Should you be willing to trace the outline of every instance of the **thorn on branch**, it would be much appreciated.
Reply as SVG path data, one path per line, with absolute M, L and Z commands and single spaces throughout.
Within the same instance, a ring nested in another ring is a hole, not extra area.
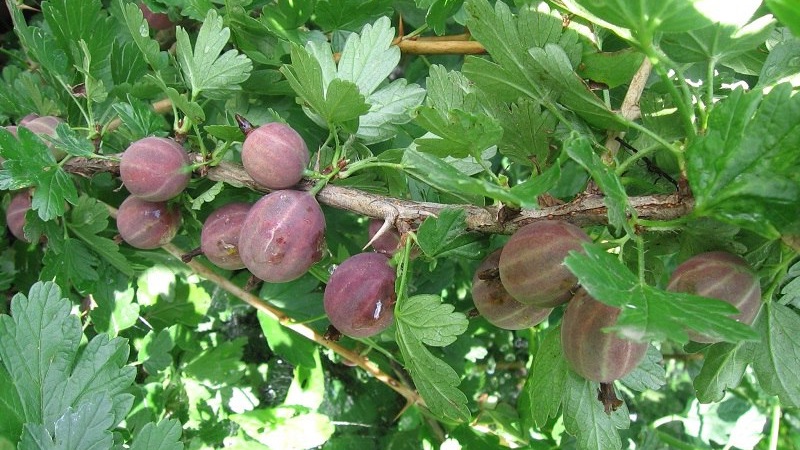
M 679 190 L 678 182 L 674 178 L 659 167 L 648 157 L 642 157 L 648 171 L 656 175 L 657 177 L 656 181 L 660 178 L 664 178 L 674 185 L 676 190 Z M 619 142 L 622 146 L 630 151 L 635 154 L 638 153 L 638 150 L 619 137 L 616 137 L 615 140 Z

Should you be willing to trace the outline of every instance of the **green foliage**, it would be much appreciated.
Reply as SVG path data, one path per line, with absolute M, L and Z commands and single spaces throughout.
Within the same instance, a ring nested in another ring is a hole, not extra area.
M 798 448 L 800 328 L 800 185 L 798 151 L 800 144 L 800 18 L 792 1 L 640 0 L 489 1 L 485 0 L 352 1 L 145 0 L 152 11 L 166 13 L 176 26 L 163 31 L 151 26 L 135 0 L 49 0 L 37 11 L 6 0 L 14 30 L 4 36 L 0 94 L 0 200 L 2 225 L 23 227 L 26 243 L 5 232 L 0 246 L 0 448 L 265 449 L 596 448 Z M 599 385 L 576 376 L 562 355 L 560 322 L 565 306 L 557 306 L 542 324 L 515 332 L 496 328 L 473 310 L 471 284 L 479 260 L 507 243 L 505 234 L 536 220 L 565 220 L 582 227 L 594 241 L 563 261 L 590 295 L 623 311 L 610 333 L 649 344 L 645 358 L 631 373 L 601 388 L 618 396 L 621 403 L 597 400 Z M 281 121 L 298 131 L 312 153 L 302 181 L 291 189 L 311 190 L 322 206 L 327 226 L 320 259 L 305 275 L 288 283 L 260 283 L 243 270 L 220 270 L 196 252 L 204 219 L 229 201 L 254 202 L 264 193 L 241 168 L 242 130 L 238 115 L 254 124 Z M 174 137 L 191 155 L 191 183 L 172 203 L 182 214 L 181 230 L 169 246 L 149 252 L 132 248 L 120 239 L 113 217 L 128 192 L 117 176 L 120 152 L 144 136 Z M 336 264 L 365 249 L 370 218 L 387 219 L 403 234 L 390 264 L 397 267 L 396 293 L 367 318 L 394 304 L 394 324 L 370 338 L 339 337 L 324 315 L 323 291 Z M 760 279 L 764 305 L 751 327 L 730 319 L 736 308 L 718 300 L 664 290 L 674 268 L 692 255 L 716 249 L 742 255 Z M 52 137 L 20 125 L 31 114 L 62 118 Z M 32 210 L 13 211 L 9 201 L 20 189 L 32 192 Z M 687 344 L 689 329 L 724 340 L 712 345 Z

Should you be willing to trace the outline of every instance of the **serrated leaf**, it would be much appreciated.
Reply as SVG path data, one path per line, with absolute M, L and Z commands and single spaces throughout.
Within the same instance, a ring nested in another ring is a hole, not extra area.
M 702 368 L 693 381 L 694 386 L 698 400 L 702 403 L 718 402 L 722 400 L 726 392 L 738 386 L 748 365 L 753 361 L 756 344 L 739 342 L 735 344 L 722 342 L 709 347 L 705 354 Z
M 117 283 L 109 283 L 115 286 L 96 288 L 92 295 L 97 306 L 89 312 L 96 329 L 107 333 L 113 337 L 118 336 L 120 332 L 135 325 L 138 320 L 140 307 L 138 303 L 133 302 L 134 296 L 133 288 L 125 283 L 121 289 Z M 107 269 L 103 272 L 101 267 L 101 276 L 104 280 L 115 275 L 107 274 L 114 269 Z
M 167 123 L 163 116 L 154 112 L 149 104 L 129 97 L 128 102 L 112 104 L 112 108 L 122 122 L 122 126 L 118 131 L 124 133 L 127 141 L 133 142 L 145 137 L 157 134 L 167 128 Z
M 569 371 L 567 363 L 563 356 L 561 345 L 560 325 L 548 330 L 537 350 L 527 381 L 525 391 L 529 398 L 530 410 L 533 421 L 538 427 L 543 427 L 551 417 L 556 417 L 562 402 Z
M 563 144 L 569 156 L 587 170 L 600 188 L 604 195 L 603 203 L 607 206 L 608 212 L 609 224 L 615 228 L 618 233 L 624 229 L 631 237 L 635 234 L 628 220 L 629 216 L 635 219 L 637 211 L 628 203 L 628 198 L 619 176 L 606 165 L 592 149 L 591 144 L 586 138 L 573 136 Z
M 782 83 L 765 96 L 758 91 L 747 93 L 737 89 L 711 112 L 708 132 L 687 148 L 687 175 L 696 203 L 695 210 L 697 214 L 712 217 L 741 226 L 769 238 L 775 238 L 782 232 L 796 232 L 800 227 L 800 182 L 794 169 L 800 162 L 800 155 L 796 150 L 800 143 L 800 97 L 791 95 L 792 87 Z
M 57 253 L 54 251 L 47 251 L 43 259 L 44 267 L 42 271 L 42 277 L 46 279 L 54 279 L 64 285 L 72 284 L 82 291 L 98 280 L 99 276 L 95 269 L 99 262 L 89 251 L 82 242 L 73 238 L 66 238 L 64 241 L 64 248 L 62 253 Z
M 470 413 L 466 405 L 468 399 L 457 387 L 461 382 L 454 369 L 435 356 L 422 344 L 444 346 L 454 343 L 457 336 L 463 333 L 468 325 L 466 317 L 460 313 L 454 313 L 452 305 L 441 303 L 441 298 L 434 295 L 419 295 L 400 300 L 395 308 L 396 338 L 406 366 L 416 386 L 432 413 L 440 417 L 458 421 L 469 421 Z
M 65 202 L 75 204 L 77 200 L 77 190 L 71 178 L 56 162 L 50 151 L 35 134 L 21 126 L 17 131 L 17 139 L 4 129 L 0 131 L 0 155 L 6 160 L 0 173 L 0 189 L 19 189 L 27 187 L 35 187 L 32 199 L 32 207 L 43 221 L 48 221 L 63 215 L 65 211 Z
M 20 445 L 21 449 L 32 448 L 52 450 L 76 450 L 83 449 L 98 450 L 112 447 L 113 437 L 110 430 L 114 417 L 111 410 L 112 406 L 111 398 L 104 394 L 98 394 L 76 408 L 69 407 L 64 415 L 57 420 L 53 431 L 40 424 L 26 424 Z
M 14 296 L 11 307 L 11 316 L 0 316 L 0 338 L 5 343 L 0 348 L 1 361 L 10 374 L 23 403 L 26 422 L 40 427 L 53 434 L 57 421 L 72 408 L 80 410 L 82 406 L 90 403 L 99 395 L 108 396 L 111 402 L 109 428 L 120 422 L 132 405 L 133 397 L 125 392 L 134 381 L 135 369 L 126 366 L 129 348 L 123 339 L 110 339 L 104 334 L 97 335 L 78 353 L 78 349 L 82 336 L 81 325 L 77 317 L 70 314 L 71 303 L 62 297 L 58 286 L 51 282 L 38 282 L 32 286 L 27 297 L 21 293 Z
M 124 3 L 120 0 L 121 9 L 125 25 L 135 44 L 139 49 L 147 63 L 155 70 L 159 70 L 163 69 L 167 66 L 169 57 L 167 53 L 160 50 L 159 43 L 150 37 L 150 30 L 141 10 L 135 3 Z
M 545 105 L 552 111 L 562 107 L 557 104 L 562 103 L 589 122 L 603 128 L 620 129 L 622 123 L 617 115 L 606 108 L 586 86 L 573 70 L 580 60 L 581 47 L 576 33 L 562 27 L 560 20 L 545 8 L 525 8 L 520 10 L 517 18 L 512 15 L 508 6 L 501 2 L 496 3 L 494 8 L 485 0 L 469 0 L 464 5 L 469 17 L 467 24 L 472 35 L 486 47 L 494 62 L 489 62 L 483 58 L 471 57 L 466 59 L 462 71 L 470 79 L 488 96 L 504 102 L 516 102 L 521 98 L 534 100 Z
M 754 325 L 761 335 L 761 342 L 757 344 L 754 353 L 753 368 L 761 386 L 769 394 L 778 396 L 783 406 L 790 407 L 800 407 L 800 367 L 797 363 L 800 358 L 800 316 L 797 311 L 775 302 L 766 302 L 763 307 Z
M 636 391 L 653 390 L 659 390 L 666 382 L 666 374 L 665 369 L 662 363 L 663 359 L 660 351 L 653 346 L 649 345 L 645 357 L 633 371 L 619 381 L 629 388 Z
M 586 380 L 570 370 L 566 378 L 563 401 L 563 417 L 565 430 L 577 439 L 578 449 L 602 449 L 606 450 L 621 449 L 622 444 L 614 422 L 610 416 L 605 413 L 603 405 L 597 398 L 597 383 Z M 624 410 L 619 409 L 611 415 L 620 415 Z
M 171 335 L 171 329 L 163 329 L 158 332 L 152 330 L 143 338 L 139 347 L 138 359 L 143 365 L 146 371 L 150 374 L 155 374 L 167 368 L 173 363 L 173 359 L 170 353 L 175 344 Z
M 725 301 L 683 293 L 667 292 L 640 282 L 637 277 L 612 254 L 593 244 L 584 244 L 585 253 L 572 252 L 565 260 L 565 265 L 578 277 L 579 281 L 592 297 L 604 303 L 622 309 L 616 325 L 609 328 L 629 339 L 642 341 L 670 339 L 682 343 L 688 342 L 687 328 L 733 342 L 744 340 L 754 340 L 758 337 L 752 328 L 728 317 L 738 311 Z
M 512 159 L 515 163 L 540 167 L 550 163 L 552 157 L 550 145 L 558 121 L 554 115 L 542 107 L 540 103 L 529 98 L 522 98 L 510 104 L 503 103 L 490 98 L 487 99 L 494 117 L 503 127 L 503 135 L 498 147 L 502 154 Z
M 100 0 L 87 0 L 76 3 L 66 0 L 52 0 L 42 5 L 42 13 L 59 46 L 70 56 L 74 65 L 78 67 L 82 67 L 95 78 L 110 81 L 110 65 L 108 55 L 110 54 L 115 32 L 113 21 L 108 16 Z M 78 47 L 80 41 L 83 41 L 84 55 Z M 83 67 L 84 56 L 89 64 Z
M 341 54 L 337 67 L 338 78 L 352 82 L 357 86 L 360 93 L 367 97 L 391 74 L 400 60 L 400 48 L 391 44 L 394 37 L 394 30 L 388 17 L 382 17 L 372 24 L 366 24 L 360 33 L 351 35 L 347 40 Z
M 45 33 L 41 28 L 28 26 L 25 18 L 20 7 L 7 1 L 6 4 L 11 16 L 13 23 L 13 29 L 26 49 L 29 56 L 40 63 L 49 73 L 56 74 L 62 74 L 66 71 L 69 64 L 67 55 L 61 50 L 53 37 L 50 33 Z
M 442 157 L 450 156 L 457 158 L 480 155 L 485 149 L 497 143 L 501 139 L 503 130 L 500 124 L 491 117 L 484 114 L 473 114 L 456 109 L 441 112 L 429 107 L 420 107 L 417 111 L 417 123 L 438 137 L 422 136 L 414 141 L 420 151 Z
M 232 49 L 221 54 L 230 37 L 230 29 L 223 26 L 223 20 L 213 8 L 208 13 L 201 27 L 196 40 L 194 49 L 192 49 L 188 33 L 180 26 L 176 29 L 177 51 L 177 58 L 194 98 L 203 93 L 210 98 L 216 98 L 229 92 L 242 89 L 239 85 L 247 79 L 252 69 L 252 63 L 249 58 Z
M 69 155 L 90 158 L 97 157 L 93 144 L 87 139 L 79 135 L 65 123 L 59 123 L 56 127 L 56 136 L 44 136 L 49 141 L 57 148 L 64 151 Z
M 292 64 L 282 66 L 281 71 L 287 79 L 294 90 L 313 112 L 319 115 L 326 124 L 340 124 L 353 133 L 358 128 L 357 118 L 369 110 L 369 106 L 355 84 L 351 82 L 335 78 L 325 86 L 322 67 L 318 61 L 311 55 L 307 49 L 294 45 L 291 52 Z
M 408 84 L 406 79 L 400 78 L 381 88 L 372 93 L 367 100 L 370 110 L 359 118 L 359 125 L 356 134 L 366 145 L 384 141 L 397 135 L 398 131 L 397 125 L 405 124 L 412 119 L 410 112 L 420 105 L 427 91 L 415 84 Z
M 79 198 L 71 212 L 68 226 L 71 232 L 82 241 L 97 255 L 103 258 L 115 268 L 127 276 L 132 276 L 133 270 L 129 262 L 119 251 L 119 246 L 113 240 L 96 235 L 107 229 L 109 214 L 108 209 L 95 199 L 84 195 Z
M 459 312 L 454 312 L 455 306 L 442 302 L 441 297 L 434 295 L 417 295 L 402 301 L 395 311 L 395 316 L 404 323 L 405 329 L 412 333 L 415 338 L 427 345 L 444 347 L 453 343 L 459 335 L 463 334 L 467 327 L 468 323 L 465 315 Z
M 482 179 L 470 177 L 460 172 L 453 167 L 437 157 L 410 149 L 406 149 L 403 154 L 402 163 L 405 172 L 439 190 L 456 195 L 461 194 L 484 196 L 527 208 L 535 207 L 536 203 L 530 199 L 518 197 L 506 189 Z
M 207 190 L 195 198 L 191 202 L 191 208 L 194 210 L 200 210 L 203 204 L 213 201 L 216 196 L 221 192 L 224 187 L 225 183 L 219 181 L 213 185 Z
M 185 447 L 181 441 L 182 428 L 180 421 L 173 419 L 162 419 L 156 424 L 152 423 L 148 423 L 141 427 L 134 436 L 129 450 L 181 450 Z
M 142 78 L 147 73 L 147 62 L 135 42 L 123 42 L 115 41 L 110 58 L 111 79 L 115 85 L 128 84 L 134 84 Z

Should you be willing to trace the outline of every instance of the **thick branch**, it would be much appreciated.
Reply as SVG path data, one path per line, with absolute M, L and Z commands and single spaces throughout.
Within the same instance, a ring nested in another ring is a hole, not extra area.
M 317 195 L 319 202 L 335 208 L 349 211 L 374 218 L 389 218 L 393 220 L 413 224 L 420 222 L 429 216 L 437 216 L 444 209 L 449 207 L 465 209 L 468 230 L 496 234 L 511 234 L 523 225 L 542 220 L 562 220 L 581 226 L 607 224 L 607 210 L 601 195 L 583 195 L 569 203 L 534 210 L 526 209 L 507 221 L 499 217 L 500 210 L 497 206 L 453 205 L 397 199 L 330 184 Z M 679 194 L 630 197 L 630 204 L 636 209 L 638 218 L 652 220 L 670 220 L 689 214 L 693 205 L 692 199 Z M 266 188 L 257 184 L 244 170 L 241 165 L 223 160 L 218 166 L 208 168 L 207 178 L 216 181 L 221 181 L 234 186 L 246 187 L 258 192 L 269 192 Z M 118 173 L 118 162 L 109 160 L 73 158 L 64 165 L 65 171 L 86 176 L 100 172 Z M 305 180 L 296 188 L 308 191 L 313 186 L 313 182 Z M 200 162 L 200 156 L 195 154 L 195 160 Z

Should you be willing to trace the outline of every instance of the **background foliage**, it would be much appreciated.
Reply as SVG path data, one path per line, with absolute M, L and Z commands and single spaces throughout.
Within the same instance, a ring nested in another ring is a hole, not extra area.
M 26 214 L 26 243 L 7 235 L 0 244 L 0 400 L 0 448 L 377 448 L 396 449 L 437 448 L 800 448 L 800 268 L 797 253 L 800 230 L 800 99 L 798 95 L 800 12 L 792 0 L 722 2 L 685 0 L 599 1 L 376 0 L 370 1 L 146 0 L 151 11 L 166 12 L 176 28 L 151 30 L 135 2 L 95 0 L 6 1 L 0 88 L 0 120 L 11 126 L 30 113 L 63 117 L 54 137 L 43 138 L 19 127 L 17 138 L 0 129 L 0 184 L 5 208 L 15 190 L 33 188 L 32 210 Z M 609 415 L 597 399 L 597 385 L 571 372 L 561 354 L 558 309 L 537 328 L 504 331 L 473 315 L 470 285 L 476 265 L 522 223 L 555 216 L 582 225 L 594 241 L 565 262 L 592 296 L 614 306 L 628 305 L 614 329 L 653 343 L 643 364 L 615 385 L 625 404 Z M 198 246 L 201 223 L 215 208 L 233 201 L 256 201 L 264 191 L 236 176 L 243 136 L 236 123 L 236 113 L 256 124 L 283 120 L 301 133 L 313 153 L 314 168 L 302 188 L 319 188 L 328 226 L 326 256 L 303 277 L 290 283 L 250 285 L 246 271 L 219 271 L 200 257 L 187 266 L 179 255 Z M 112 214 L 125 196 L 115 172 L 121 150 L 148 134 L 182 138 L 197 162 L 191 185 L 179 199 L 184 221 L 179 236 L 161 251 L 136 251 L 118 240 Z M 368 216 L 391 219 L 406 228 L 405 246 L 394 258 L 400 280 L 393 327 L 372 338 L 326 341 L 322 293 L 331 269 L 366 245 Z M 664 291 L 669 274 L 683 259 L 706 250 L 725 250 L 744 256 L 759 275 L 765 302 L 752 328 L 727 319 L 730 310 L 722 302 Z M 685 327 L 722 336 L 727 342 L 703 346 L 688 342 Z M 335 188 L 346 189 L 356 202 L 340 205 Z M 58 161 L 47 143 L 68 154 Z

